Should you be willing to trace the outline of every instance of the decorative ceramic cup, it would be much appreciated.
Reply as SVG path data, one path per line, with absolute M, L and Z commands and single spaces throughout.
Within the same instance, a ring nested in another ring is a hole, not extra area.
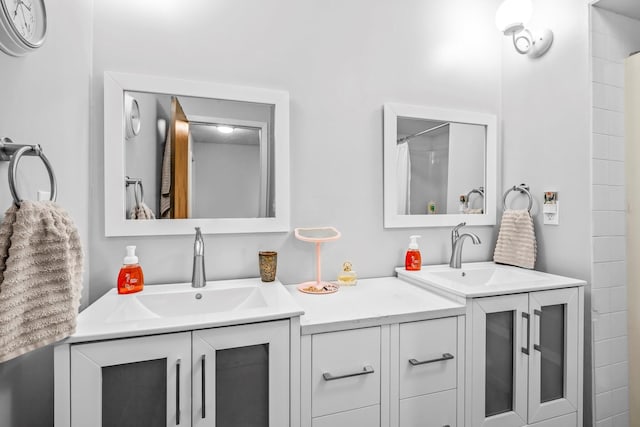
M 261 280 L 264 282 L 271 282 L 275 280 L 277 263 L 277 252 L 273 251 L 259 251 L 259 265 Z

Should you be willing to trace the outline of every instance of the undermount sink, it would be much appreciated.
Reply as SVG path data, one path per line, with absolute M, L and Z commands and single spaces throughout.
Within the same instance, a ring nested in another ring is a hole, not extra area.
M 403 268 L 397 268 L 396 271 L 399 277 L 415 284 L 440 289 L 452 294 L 467 298 L 513 293 L 556 288 L 566 286 L 574 286 L 582 281 L 552 274 L 489 262 L 480 262 L 478 263 L 464 263 L 460 269 L 451 268 L 447 265 L 425 266 L 419 271 L 408 271 Z
M 209 281 L 205 287 L 193 288 L 190 283 L 145 286 L 143 291 L 134 294 L 120 295 L 113 288 L 79 314 L 76 331 L 69 339 L 72 342 L 154 334 L 199 328 L 204 328 L 273 320 L 298 316 L 304 313 L 279 281 L 264 283 L 258 278 Z

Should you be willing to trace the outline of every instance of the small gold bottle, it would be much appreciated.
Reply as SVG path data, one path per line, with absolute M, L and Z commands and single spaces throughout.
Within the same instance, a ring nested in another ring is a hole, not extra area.
M 352 271 L 352 263 L 347 261 L 343 263 L 342 270 L 338 273 L 338 277 L 337 284 L 341 286 L 349 286 L 356 285 L 357 281 L 357 275 L 355 271 Z

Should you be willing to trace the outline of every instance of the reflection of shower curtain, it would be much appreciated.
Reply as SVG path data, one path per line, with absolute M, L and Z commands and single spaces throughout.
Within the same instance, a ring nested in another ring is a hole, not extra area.
M 407 141 L 397 145 L 396 156 L 397 190 L 397 214 L 406 215 L 410 213 L 410 193 L 411 171 L 411 165 L 409 149 Z

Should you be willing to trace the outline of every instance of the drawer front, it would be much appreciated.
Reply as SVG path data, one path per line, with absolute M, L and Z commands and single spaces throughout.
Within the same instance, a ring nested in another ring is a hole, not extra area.
M 400 399 L 456 388 L 457 374 L 457 317 L 446 318 L 400 324 L 400 352 L 399 356 L 400 368 Z
M 368 407 L 339 413 L 312 419 L 312 427 L 373 427 L 380 426 L 380 406 L 378 405 Z
M 426 395 L 404 399 L 400 401 L 400 427 L 456 427 L 457 414 L 456 407 L 456 390 L 449 390 L 443 392 Z
M 312 335 L 312 417 L 316 417 L 362 407 L 380 404 L 380 357 L 381 333 L 379 327 L 368 328 Z
M 577 427 L 577 413 L 572 413 L 566 415 L 555 418 L 532 424 L 529 426 L 536 427 Z

